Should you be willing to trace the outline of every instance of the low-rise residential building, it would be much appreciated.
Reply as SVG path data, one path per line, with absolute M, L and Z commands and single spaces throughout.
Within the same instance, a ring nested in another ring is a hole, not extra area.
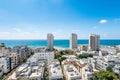
M 36 48 L 34 51 L 34 53 L 41 53 L 46 51 L 46 48 L 44 47 L 38 47 L 40 48 Z
M 91 60 L 90 59 L 92 58 L 84 58 L 79 60 L 81 61 L 78 63 L 86 65 L 88 64 L 91 64 Z
M 64 70 L 63 68 L 63 70 L 65 79 L 68 80 L 82 80 L 82 77 L 80 73 L 74 66 L 75 65 L 70 64 L 67 64 L 63 65 Z
M 75 53 L 79 56 L 81 54 L 90 54 L 97 55 L 99 54 L 95 51 L 79 51 L 81 52 L 77 52 Z
M 40 53 L 35 53 L 33 56 L 33 58 L 40 59 L 44 59 L 48 61 L 50 61 L 54 60 L 54 52 L 44 52 Z
M 39 61 L 35 62 L 29 62 L 28 60 L 28 62 L 18 67 L 14 73 L 7 79 L 10 80 L 44 80 L 44 75 L 45 67 L 45 63 L 40 61 L 39 63 Z
M 14 46 L 12 50 L 13 52 L 18 54 L 20 60 L 18 61 L 22 62 L 28 58 L 31 54 L 32 53 L 32 49 L 26 46 Z
M 114 73 L 118 75 L 120 75 L 120 64 L 116 64 L 113 68 Z
M 100 51 L 106 51 L 110 54 L 116 54 L 117 52 L 117 48 L 116 47 L 106 46 L 102 46 L 100 49 Z
M 64 56 L 67 60 L 71 61 L 71 62 L 76 60 L 78 58 L 74 55 L 63 55 L 63 58 Z
M 99 51 L 99 56 L 107 56 L 108 54 L 108 52 L 106 51 Z
M 91 67 L 88 65 L 86 65 L 86 66 L 82 68 L 82 79 L 85 80 L 89 80 L 93 79 L 94 75 L 93 76 L 93 71 L 92 67 Z
M 63 75 L 61 65 L 60 67 L 60 62 L 58 60 L 54 60 L 50 62 L 49 65 L 49 80 L 58 80 L 63 79 Z
M 80 51 L 87 51 L 88 50 L 88 46 L 86 45 L 79 45 L 78 48 Z
M 96 64 L 96 69 L 101 70 L 106 70 L 107 67 L 113 67 L 117 64 L 120 63 L 120 59 L 117 57 L 112 55 L 109 55 L 99 58 L 96 59 L 96 63 L 95 66 Z

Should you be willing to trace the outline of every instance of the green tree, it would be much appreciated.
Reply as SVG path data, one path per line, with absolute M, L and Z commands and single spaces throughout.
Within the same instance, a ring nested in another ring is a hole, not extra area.
M 114 72 L 113 71 L 112 67 L 107 67 L 106 70 L 110 72 Z
M 80 58 L 82 59 L 83 58 L 93 57 L 93 54 L 89 54 L 85 53 L 87 54 L 80 54 L 79 57 Z
M 113 73 L 108 71 L 101 71 L 99 72 L 94 74 L 95 76 L 95 80 L 118 80 L 117 76 Z

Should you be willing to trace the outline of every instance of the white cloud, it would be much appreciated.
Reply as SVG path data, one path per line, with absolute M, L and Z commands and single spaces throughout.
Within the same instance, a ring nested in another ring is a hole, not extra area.
M 17 28 L 13 28 L 13 30 L 17 32 L 21 32 L 21 29 Z
M 109 22 L 105 19 L 102 19 L 102 21 L 101 19 L 99 23 L 103 24 Z

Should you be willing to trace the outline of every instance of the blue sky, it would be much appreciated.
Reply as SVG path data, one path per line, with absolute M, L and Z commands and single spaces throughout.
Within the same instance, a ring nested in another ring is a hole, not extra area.
M 78 38 L 81 39 L 87 39 L 90 34 L 100 34 L 102 39 L 120 39 L 120 0 L 0 0 L 0 39 L 46 39 L 46 34 L 49 33 L 53 33 L 55 37 L 55 39 L 69 39 L 70 33 L 74 33 L 78 34 Z

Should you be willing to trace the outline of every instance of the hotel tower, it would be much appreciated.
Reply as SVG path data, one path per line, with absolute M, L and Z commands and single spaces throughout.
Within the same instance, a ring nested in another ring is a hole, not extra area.
M 70 37 L 70 49 L 77 49 L 77 34 L 73 33 L 72 33 Z
M 91 34 L 89 38 L 89 49 L 93 51 L 98 51 L 100 47 L 100 36 L 101 35 Z
M 47 35 L 47 50 L 48 48 L 51 52 L 54 48 L 54 38 L 53 34 L 49 33 Z

